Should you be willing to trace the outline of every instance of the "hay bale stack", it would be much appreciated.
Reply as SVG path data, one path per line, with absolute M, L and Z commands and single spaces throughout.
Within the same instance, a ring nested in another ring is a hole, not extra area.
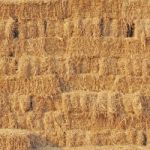
M 120 0 L 46 0 L 0 0 L 0 94 L 0 128 L 6 128 L 29 129 L 39 133 L 39 139 L 37 140 L 40 144 L 40 137 L 45 139 L 45 145 L 62 146 L 67 146 L 74 147 L 79 146 L 124 144 L 147 145 L 149 141 L 149 137 L 148 133 L 150 126 L 150 84 L 149 58 L 150 56 L 150 18 L 149 11 L 150 1 L 130 0 L 126 1 Z M 5 133 L 1 131 L 0 135 L 4 141 L 0 149 L 33 149 L 26 131 L 10 131 Z M 18 137 L 26 142 L 19 144 Z M 10 143 L 7 148 L 5 143 Z

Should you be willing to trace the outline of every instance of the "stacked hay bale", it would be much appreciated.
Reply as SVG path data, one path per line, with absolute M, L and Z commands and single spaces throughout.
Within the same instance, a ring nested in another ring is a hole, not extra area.
M 25 0 L 27 1 L 17 0 L 13 1 L 7 0 L 0 0 L 0 82 L 0 128 L 11 128 L 11 131 L 5 135 L 4 131 L 0 132 L 0 142 L 2 149 L 15 150 L 19 149 L 22 150 L 32 149 L 28 135 L 25 130 L 22 137 L 22 133 L 15 132 L 14 128 L 21 129 L 27 129 L 37 134 L 42 138 L 37 141 L 44 145 L 58 146 L 63 147 L 91 146 L 116 145 L 127 145 L 131 144 L 138 145 L 147 145 L 149 142 L 150 116 L 150 86 L 149 60 L 150 54 L 149 50 L 150 44 L 149 40 L 150 36 L 149 28 L 150 20 L 149 8 L 150 4 L 148 1 L 134 0 L 130 0 L 126 1 L 122 0 L 49 0 Z
M 0 132 L 0 141 L 1 149 L 4 150 L 4 149 L 9 150 L 32 150 L 33 147 L 34 149 L 34 145 L 33 145 L 35 138 L 31 133 L 26 130 L 22 130 L 10 129 L 1 129 Z

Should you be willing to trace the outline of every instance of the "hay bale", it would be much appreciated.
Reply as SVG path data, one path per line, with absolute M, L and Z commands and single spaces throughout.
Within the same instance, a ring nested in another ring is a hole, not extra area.
M 63 26 L 64 25 L 63 29 L 64 27 L 64 36 L 68 38 L 72 37 L 74 25 L 72 21 L 73 20 L 69 20 L 67 18 L 64 22 Z
M 138 93 L 135 93 L 133 98 L 132 105 L 134 113 L 138 116 L 136 117 L 143 116 L 144 117 L 146 115 L 150 112 L 149 106 L 150 108 L 150 102 L 149 101 L 150 97 L 149 96 L 145 96 L 140 92 L 136 92 Z
M 119 21 L 116 19 L 112 19 L 111 22 L 111 30 L 110 35 L 114 37 L 118 37 L 119 35 L 119 29 L 118 31 L 119 25 Z
M 58 23 L 54 20 L 55 21 L 51 20 L 49 21 L 48 19 L 47 23 L 47 27 L 48 27 L 46 31 L 47 31 L 46 34 L 47 32 L 47 36 L 55 36 L 56 35 L 55 31 L 56 27 L 56 23 Z
M 25 38 L 29 39 L 32 38 L 37 38 L 39 36 L 38 31 L 37 23 L 33 21 L 27 21 L 26 23 L 26 27 L 25 31 L 26 29 L 25 34 Z
M 122 93 L 116 92 L 111 93 L 111 91 L 108 96 L 107 107 L 107 113 L 109 117 L 109 115 L 112 116 L 110 115 L 122 116 L 124 113 L 123 101 L 123 97 Z
M 106 91 L 103 91 L 98 93 L 98 97 L 96 101 L 94 101 L 94 104 L 95 108 L 94 106 L 93 111 L 97 112 L 99 114 L 105 114 L 103 115 L 107 114 L 107 109 L 108 97 L 108 93 L 110 92 Z
M 137 133 L 137 137 L 136 144 L 139 145 L 146 146 L 147 144 L 147 136 L 145 132 L 143 131 L 138 131 Z
M 17 128 L 18 128 L 21 129 L 19 128 L 23 129 L 27 129 L 28 128 L 26 118 L 26 114 L 24 113 L 18 113 L 17 111 L 15 112 L 14 110 L 15 114 L 17 114 L 15 117 L 15 118 L 17 122 Z
M 142 60 L 143 62 L 142 58 L 133 58 L 133 75 L 138 76 L 142 76 Z
M 0 61 L 0 75 L 6 75 L 8 72 L 8 64 L 6 59 L 4 58 L 3 57 Z
M 83 19 L 84 32 L 83 32 L 85 36 L 89 37 L 93 37 L 93 32 L 94 26 L 92 22 L 92 18 L 90 17 Z
M 58 110 L 59 111 L 55 111 L 54 114 L 55 126 L 55 130 L 61 130 L 65 132 L 66 130 L 66 128 L 68 124 L 67 120 L 68 121 L 66 118 L 67 118 L 64 113 Z
M 66 146 L 73 147 L 77 147 L 85 145 L 86 145 L 90 144 L 87 142 L 89 142 L 88 140 L 87 133 L 85 131 L 81 130 L 70 130 L 66 132 Z
M 130 144 L 139 145 L 143 146 L 147 145 L 147 136 L 145 131 L 144 130 L 140 130 L 130 129 L 126 131 L 127 143 Z
M 67 72 L 68 70 L 67 65 L 66 61 L 67 63 L 67 59 L 63 58 L 57 58 L 47 57 L 41 60 L 40 74 L 41 73 L 42 74 L 59 74 L 61 76 Z
M 47 36 L 47 21 L 43 19 L 39 19 L 37 23 L 38 35 L 39 36 L 43 37 Z
M 107 58 L 102 58 L 100 61 L 100 67 L 99 74 L 102 75 L 109 75 L 109 68 L 107 64 Z
M 66 49 L 66 43 L 65 39 L 64 39 L 61 37 L 48 37 L 50 38 L 46 38 L 45 41 L 45 50 L 48 55 L 55 56 L 59 57 L 64 55 L 65 50 L 66 51 L 65 47 Z
M 32 66 L 31 70 L 32 76 L 35 76 L 40 74 L 40 59 L 36 57 L 31 57 L 31 66 Z
M 0 123 L 0 127 L 3 128 L 16 128 L 17 126 L 17 122 L 16 117 L 13 112 L 7 112 L 7 113 L 2 115 L 1 113 Z
M 99 27 L 100 19 L 99 17 L 93 17 L 92 20 L 92 27 L 93 25 L 92 29 L 93 37 L 99 37 L 100 35 L 100 31 Z
M 67 123 L 66 117 L 67 118 L 64 114 L 64 113 L 59 110 L 57 111 L 51 111 L 44 113 L 43 121 L 45 133 L 47 131 L 51 132 L 52 130 L 52 132 L 58 131 L 62 130 L 61 131 L 65 132 Z
M 1 129 L 0 132 L 0 144 L 2 149 L 5 150 L 3 149 L 12 150 L 32 150 L 33 146 L 32 144 L 34 140 L 34 136 L 29 132 L 26 130 L 5 129 Z
M 81 98 L 80 101 L 81 106 L 80 106 L 83 112 L 90 112 L 94 111 L 95 107 L 94 109 L 95 105 L 96 101 L 97 103 L 97 98 L 98 96 L 96 92 L 86 92 L 84 93 L 83 93 Z
M 50 111 L 55 111 L 56 109 L 56 103 L 58 102 L 57 97 L 49 96 L 34 96 L 33 100 L 34 106 L 34 111 L 36 112 L 40 112 L 44 113 Z M 59 106 L 60 108 L 60 105 Z
M 72 130 L 77 129 L 86 130 L 84 131 L 95 129 L 94 126 L 95 124 L 93 123 L 95 123 L 93 119 L 92 121 L 92 112 L 83 112 L 79 113 L 70 113 L 68 116 L 67 120 L 68 124 L 67 129 Z M 93 126 L 91 126 L 91 121 L 92 123 Z
M 90 63 L 89 67 L 90 73 L 99 73 L 100 67 L 100 58 L 90 58 Z
M 81 95 L 79 91 L 79 93 L 77 92 L 73 92 L 75 93 L 67 93 L 62 95 L 62 107 L 65 112 L 80 112 L 80 106 L 81 108 L 80 101 Z
M 34 106 L 32 96 L 28 95 L 20 95 L 18 98 L 20 104 L 20 108 L 22 112 L 23 113 L 31 111 L 33 111 L 33 106 L 34 108 L 33 104 Z
M 62 94 L 62 108 L 64 112 L 67 112 L 72 111 L 71 106 L 72 106 L 71 103 L 71 94 L 67 93 L 69 94 Z
M 74 76 L 71 76 L 69 80 L 70 89 L 73 90 L 77 90 L 88 91 L 97 92 L 103 90 L 111 90 L 114 83 L 115 77 L 116 76 L 99 76 L 99 74 L 96 74 L 93 73 L 89 74 L 82 74 Z M 114 89 L 115 91 L 115 88 Z
M 64 22 L 62 21 L 57 21 L 55 25 L 55 33 L 56 37 L 63 37 L 64 33 Z
M 122 57 L 124 58 L 120 58 L 118 62 L 118 71 L 120 74 L 118 75 L 122 74 L 120 75 L 124 75 L 128 76 L 129 74 L 129 76 L 135 74 L 136 76 L 136 73 L 138 70 L 140 68 L 137 68 L 137 71 L 136 70 L 136 65 L 135 67 L 136 63 L 136 60 L 135 62 L 134 60 L 130 58 L 126 58 Z M 134 62 L 133 64 L 133 60 Z
M 69 58 L 68 62 L 69 68 L 69 73 L 72 74 L 76 74 L 89 73 L 90 71 L 90 58 L 86 58 L 82 57 L 84 58 L 80 57 L 72 57 L 74 58 Z
M 54 121 L 53 111 L 48 111 L 50 112 L 46 112 L 44 115 L 43 119 L 44 129 L 47 131 L 54 131 L 55 130 Z
M 32 111 L 30 112 L 29 112 L 25 115 L 26 119 L 26 126 L 27 124 L 26 128 L 32 130 L 44 130 L 43 119 L 43 113 L 39 112 L 41 113 Z
M 113 130 L 111 134 L 110 139 L 111 142 L 110 143 L 114 145 L 123 145 L 127 144 L 127 139 L 126 132 L 123 130 Z
M 23 48 L 25 52 L 27 52 L 29 54 L 33 55 L 33 54 L 37 56 L 46 56 L 45 45 L 45 38 L 36 38 L 34 39 L 30 38 L 32 39 L 23 40 L 24 42 L 24 48 Z
M 94 107 L 93 109 L 94 105 L 95 107 L 94 103 L 97 99 L 97 93 L 95 92 L 82 92 L 78 91 L 80 92 L 68 93 L 66 93 L 62 95 L 62 107 L 65 112 L 71 112 L 69 113 L 73 112 L 78 113 L 85 112 L 89 112 L 94 111 Z
M 75 93 L 72 93 L 71 98 L 71 102 L 70 100 L 71 104 L 71 109 L 69 110 L 76 112 L 80 111 L 81 103 L 80 105 L 80 100 L 81 94 L 77 92 L 73 92 Z
M 143 75 L 145 76 L 149 76 L 150 74 L 149 67 L 150 69 L 150 63 L 149 59 L 144 59 L 143 62 L 142 67 Z
M 5 39 L 5 26 L 6 22 L 4 21 L 0 21 L 0 38 L 1 40 Z
M 111 134 L 110 130 L 105 130 L 98 133 L 95 133 L 91 134 L 90 139 L 91 146 L 92 145 L 100 145 L 98 146 L 107 145 L 108 144 L 108 140 L 110 139 L 108 139 Z
M 18 76 L 21 78 L 23 78 L 27 79 L 31 77 L 32 76 L 34 76 L 39 75 L 40 65 L 39 59 L 35 57 L 32 57 L 28 55 L 23 55 L 19 60 L 18 72 Z
M 97 57 L 99 56 L 103 56 L 102 51 L 99 50 L 99 47 L 103 47 L 102 44 L 102 42 L 100 38 L 94 38 L 94 39 L 91 37 L 84 36 L 82 37 L 73 37 L 69 39 L 68 44 L 69 50 L 69 54 L 72 56 L 86 56 L 84 57 L 88 56 L 92 57 L 93 56 Z M 106 54 L 106 51 L 105 52 Z
M 76 18 L 77 19 L 71 19 L 67 22 L 69 23 L 65 22 L 64 27 L 64 31 L 65 35 L 69 38 L 71 38 L 75 36 L 78 36 L 79 32 L 78 27 L 78 20 L 80 19 Z
M 150 142 L 150 130 L 148 129 L 146 130 L 147 140 L 147 144 L 149 144 Z
M 64 125 L 64 118 L 63 114 L 59 111 L 55 112 L 56 111 L 49 111 L 44 114 L 43 122 L 44 128 L 44 135 L 45 133 L 47 143 L 53 146 L 65 146 L 65 141 L 66 137 Z
M 22 78 L 29 78 L 31 75 L 31 64 L 29 56 L 25 55 L 21 57 L 19 61 L 18 72 L 18 76 Z
M 124 76 L 116 76 L 115 80 L 113 84 L 112 89 L 114 91 L 118 91 L 122 93 L 128 93 L 129 91 L 129 83 L 126 77 L 127 76 L 122 75 Z
M 125 94 L 123 97 L 123 103 L 124 109 L 127 114 L 133 114 L 133 108 L 132 104 L 133 98 L 134 97 L 133 94 Z
M 0 93 L 0 107 L 2 110 L 1 109 L 0 114 L 1 116 L 6 115 L 10 112 L 11 112 L 10 98 L 8 94 L 4 93 Z
M 134 100 L 133 98 L 132 104 L 134 112 L 137 116 L 139 116 L 143 114 L 142 101 L 142 97 L 140 93 L 135 93 L 134 96 Z
M 11 110 L 16 113 L 18 114 L 16 115 L 20 114 L 24 114 L 26 113 L 34 110 L 34 104 L 35 106 L 33 98 L 31 95 L 25 95 L 15 92 L 16 93 L 12 94 L 10 100 L 11 98 Z
M 117 75 L 117 64 L 118 60 L 115 58 L 103 58 L 101 61 L 101 65 L 100 70 L 101 68 L 100 73 L 102 75 Z
M 53 147 L 65 147 L 66 145 L 66 136 L 65 132 L 62 131 L 62 130 L 59 130 L 55 131 L 45 131 L 45 133 L 47 144 L 52 146 Z
M 12 31 L 15 21 L 14 19 L 10 17 L 7 21 L 6 23 L 5 30 L 5 35 L 7 39 L 13 38 L 12 37 Z

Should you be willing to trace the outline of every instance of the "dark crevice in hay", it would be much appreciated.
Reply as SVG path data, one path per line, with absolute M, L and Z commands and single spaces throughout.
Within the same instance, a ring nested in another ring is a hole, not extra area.
M 14 57 L 15 55 L 15 53 L 10 51 L 9 53 L 9 57 Z
M 146 146 L 147 144 L 147 138 L 146 134 L 143 134 L 143 139 L 144 137 L 143 141 L 143 145 Z
M 19 38 L 19 31 L 18 26 L 19 28 L 18 19 L 17 18 L 13 19 L 15 20 L 14 26 L 12 30 L 12 35 L 14 39 Z
M 47 26 L 47 21 L 45 19 L 44 24 L 44 33 L 46 36 Z
M 13 33 L 13 37 L 14 39 L 19 37 L 19 32 L 17 28 L 14 28 Z
M 103 36 L 104 36 L 104 19 L 102 18 L 101 17 L 99 26 L 100 28 L 100 35 Z
M 127 37 L 133 37 L 134 35 L 135 28 L 135 24 L 133 23 L 131 24 L 127 24 Z
M 29 109 L 26 111 L 33 111 L 33 96 L 30 96 L 30 102 Z

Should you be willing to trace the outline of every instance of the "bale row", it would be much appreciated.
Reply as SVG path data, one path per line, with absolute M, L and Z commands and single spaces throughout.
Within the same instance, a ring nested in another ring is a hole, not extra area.
M 13 93 L 15 94 L 9 96 L 8 100 L 10 100 L 11 110 L 19 114 L 24 114 L 29 112 L 40 113 L 45 113 L 51 111 L 55 111 L 61 109 L 61 98 L 59 94 L 55 95 L 56 94 L 44 95 L 30 95 L 32 94 L 26 95 L 17 93 Z
M 97 38 L 93 38 L 84 36 L 82 37 L 76 37 L 70 38 L 68 41 L 66 38 L 56 37 L 40 38 L 23 40 L 23 39 L 16 40 L 10 41 L 12 40 L 2 40 L 1 44 L 0 45 L 0 56 L 15 57 L 20 57 L 23 53 L 27 53 L 32 55 L 43 56 L 48 56 L 46 55 L 57 57 L 65 56 L 65 54 L 72 57 L 78 56 L 76 57 L 108 57 L 106 56 L 115 57 L 130 57 L 134 55 L 142 56 L 143 57 L 147 55 L 149 56 L 148 44 L 146 47 L 143 47 L 143 42 L 139 39 L 132 38 L 128 39 L 114 38 L 110 37 L 105 39 L 101 37 Z
M 126 145 L 130 144 L 137 145 L 146 145 L 146 133 L 143 131 L 137 131 L 132 129 L 130 130 L 112 130 L 106 129 L 108 130 L 105 130 L 97 132 L 94 133 L 82 130 L 73 130 L 67 131 L 67 133 L 66 137 L 67 137 L 66 141 L 66 145 L 72 147 L 77 147 L 85 145 L 87 146 L 94 145 L 100 146 L 109 145 Z
M 147 53 L 149 56 L 149 52 L 148 49 L 143 49 L 142 44 L 140 39 L 130 38 L 130 39 L 112 38 L 106 38 L 105 40 L 101 38 L 79 37 L 74 37 L 70 39 L 68 43 L 69 53 L 72 56 L 84 56 L 88 57 L 92 56 L 99 57 L 99 56 L 104 57 L 109 57 L 107 56 L 114 57 L 130 57 L 134 55 L 138 55 L 145 56 Z
M 69 93 L 63 94 L 62 99 L 54 95 L 54 97 L 44 97 L 40 96 L 20 95 L 17 94 L 11 97 L 5 97 L 4 101 L 1 97 L 1 108 L 6 107 L 1 114 L 0 123 L 1 128 L 23 128 L 32 130 L 43 131 L 48 132 L 46 136 L 52 136 L 49 132 L 53 131 L 55 135 L 56 133 L 63 133 L 71 129 L 85 129 L 90 131 L 94 130 L 98 130 L 107 128 L 124 129 L 129 129 L 134 128 L 138 129 L 149 128 L 149 104 L 149 96 L 145 96 L 141 93 L 137 93 L 128 95 L 124 95 L 121 93 L 113 93 L 108 91 L 98 93 L 94 92 L 81 92 Z M 92 126 L 90 125 L 92 121 Z
M 93 74 L 92 73 L 90 74 L 83 74 L 71 75 L 67 80 L 69 91 L 74 91 L 78 90 L 87 91 L 100 91 L 105 90 L 114 91 L 118 91 L 124 93 L 132 93 L 137 92 L 140 90 L 147 95 L 149 95 L 150 91 L 149 90 L 149 76 L 141 76 L 143 77 L 136 76 L 126 75 L 128 76 L 122 75 L 116 75 L 118 76 L 112 75 L 107 76 L 96 74 L 97 73 Z
M 128 75 L 140 77 L 141 76 L 148 76 L 150 75 L 149 71 L 149 67 L 150 63 L 148 59 L 138 56 L 127 58 L 117 57 L 119 58 L 113 57 L 69 57 L 69 56 L 65 58 L 64 59 L 62 55 L 59 59 L 58 55 L 54 53 L 58 53 L 55 50 L 54 51 L 53 55 L 57 56 L 56 58 L 48 57 L 42 58 L 44 57 L 38 57 L 27 54 L 22 54 L 22 56 L 18 58 L 12 57 L 3 57 L 0 62 L 0 75 L 2 76 L 6 75 L 8 76 L 13 75 L 17 75 L 20 77 L 28 78 L 32 76 L 35 76 L 49 74 L 56 74 L 56 73 L 63 76 L 64 75 L 69 75 L 93 73 L 99 74 L 100 76 L 121 75 Z M 52 50 L 50 50 L 51 54 Z
M 13 77 L 14 76 L 10 77 L 2 78 L 0 80 L 1 93 L 13 93 L 34 94 L 34 95 L 36 94 L 41 95 L 45 93 L 46 94 L 55 94 L 59 92 L 60 90 L 59 81 L 54 76 L 48 75 L 50 76 L 40 76 L 32 77 L 28 79 L 29 78 L 19 77 L 21 78 Z
M 79 91 L 81 92 L 74 92 L 70 93 L 62 94 L 62 107 L 64 111 L 65 112 L 69 113 L 73 112 L 78 113 L 85 112 L 89 112 L 93 113 L 93 115 L 97 113 L 98 116 L 98 114 L 100 115 L 101 114 L 108 117 L 112 115 L 121 116 L 127 116 L 131 114 L 132 114 L 138 117 L 141 116 L 147 116 L 150 110 L 149 109 L 149 104 L 150 106 L 149 99 L 150 98 L 149 96 L 145 96 L 141 93 L 140 92 L 131 94 L 124 94 L 117 92 L 105 91 L 97 93 L 98 92 L 85 92 Z
M 27 78 L 29 76 L 26 76 L 28 72 L 24 72 L 24 70 L 23 69 L 22 76 L 18 77 L 14 76 L 15 77 L 6 77 L 4 80 L 2 76 L 0 80 L 1 93 L 12 93 L 16 92 L 26 94 L 37 94 L 41 95 L 45 93 L 47 94 L 54 93 L 71 91 L 71 92 L 75 90 L 90 91 L 94 91 L 98 92 L 102 90 L 117 91 L 119 91 L 123 93 L 130 93 L 139 91 L 140 88 L 142 92 L 146 94 L 149 94 L 149 76 L 142 77 L 126 76 L 127 77 L 123 76 L 118 75 L 118 76 L 111 75 L 107 76 L 96 74 L 81 74 L 68 76 L 67 78 L 60 75 L 56 73 L 53 75 L 43 76 L 45 75 L 30 76 Z
M 109 57 L 87 57 L 72 57 L 68 58 L 68 63 L 69 69 L 68 69 L 70 74 L 76 74 L 93 73 L 99 73 L 99 75 L 106 75 L 104 76 L 113 75 L 123 75 L 142 76 L 149 76 L 149 59 L 136 56 L 131 58 Z
M 43 18 L 60 19 L 64 19 L 70 17 L 81 16 L 85 17 L 86 16 L 95 16 L 106 13 L 108 16 L 113 17 L 117 17 L 125 15 L 121 13 L 121 9 L 122 10 L 124 11 L 128 9 L 126 18 L 131 18 L 148 17 L 146 16 L 148 12 L 143 10 L 148 10 L 149 2 L 145 1 L 144 2 L 138 1 L 134 2 L 116 1 L 118 0 L 112 1 L 105 1 L 95 0 L 91 2 L 92 1 L 78 0 L 80 1 L 74 0 L 68 0 L 62 1 L 64 0 L 58 1 L 59 0 L 53 1 L 41 1 L 35 0 L 37 1 L 15 1 L 16 3 L 8 1 L 2 2 L 1 3 L 1 7 L 4 9 L 1 9 L 2 13 L 1 18 L 7 18 L 12 15 L 17 16 L 18 14 L 19 18 L 28 18 L 30 18 L 28 19 L 35 18 Z M 137 10 L 141 10 L 139 11 L 143 12 L 139 15 Z M 105 9 L 103 8 L 107 7 L 110 9 Z M 139 7 L 142 5 L 144 7 Z M 130 12 L 130 17 L 129 15 Z
M 41 37 L 48 37 L 52 36 L 53 37 L 55 36 L 68 38 L 73 37 L 81 36 L 100 37 L 127 37 L 127 33 L 128 29 L 127 24 L 131 23 L 129 22 L 125 22 L 112 18 L 108 18 L 101 16 L 102 17 L 98 17 L 90 18 L 91 17 L 84 18 L 80 17 L 72 19 L 66 19 L 65 21 L 47 20 L 42 19 L 32 20 L 18 20 L 18 18 L 11 18 L 0 22 L 0 28 L 2 32 L 0 34 L 0 39 L 7 39 L 11 40 L 18 39 L 33 39 Z M 136 31 L 135 35 L 140 36 L 142 32 L 142 23 L 141 21 L 141 26 L 140 28 L 135 30 Z M 148 34 L 148 28 L 145 29 L 146 34 Z M 137 20 L 134 20 L 135 24 L 136 26 L 137 24 Z

